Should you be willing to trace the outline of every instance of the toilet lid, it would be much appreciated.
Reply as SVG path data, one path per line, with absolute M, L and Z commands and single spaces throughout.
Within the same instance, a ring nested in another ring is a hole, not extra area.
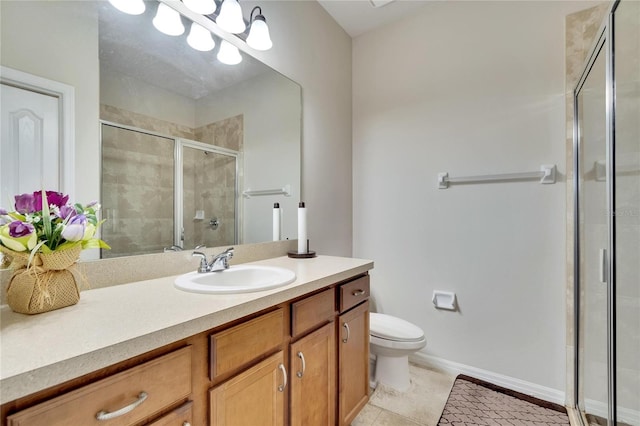
M 397 341 L 418 341 L 424 338 L 423 330 L 409 322 L 393 316 L 379 313 L 370 313 L 370 334 L 373 336 L 385 339 Z

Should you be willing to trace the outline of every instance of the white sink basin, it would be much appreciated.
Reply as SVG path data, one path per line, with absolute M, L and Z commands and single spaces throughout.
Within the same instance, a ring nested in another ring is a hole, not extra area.
M 191 272 L 177 277 L 174 284 L 176 288 L 185 291 L 198 293 L 217 294 L 229 294 L 253 292 L 271 289 L 286 285 L 292 282 L 296 279 L 295 273 L 285 268 L 256 265 L 236 265 L 222 271 L 205 273 Z

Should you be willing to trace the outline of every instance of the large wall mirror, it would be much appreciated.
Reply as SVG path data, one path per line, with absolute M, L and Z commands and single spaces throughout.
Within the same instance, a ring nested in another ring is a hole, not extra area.
M 272 214 L 274 202 L 279 203 L 283 214 L 281 239 L 295 238 L 295 213 L 300 192 L 301 87 L 241 50 L 242 61 L 235 65 L 222 64 L 216 57 L 222 39 L 213 34 L 216 45 L 213 51 L 202 52 L 191 48 L 187 42 L 191 21 L 181 16 L 185 31 L 181 36 L 169 36 L 158 31 L 152 24 L 159 2 L 146 0 L 146 12 L 140 15 L 128 15 L 117 10 L 107 1 L 4 1 L 0 2 L 2 65 L 75 87 L 75 164 L 88 169 L 86 175 L 76 171 L 76 193 L 90 194 L 103 204 L 102 238 L 112 246 L 112 250 L 103 252 L 102 258 L 162 252 L 177 246 L 188 250 L 200 245 L 211 247 L 272 240 Z M 281 194 L 261 195 L 272 190 Z

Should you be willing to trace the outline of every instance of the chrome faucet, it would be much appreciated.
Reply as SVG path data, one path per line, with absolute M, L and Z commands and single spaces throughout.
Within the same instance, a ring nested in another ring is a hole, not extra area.
M 215 272 L 224 270 L 229 268 L 229 264 L 228 262 L 233 256 L 234 248 L 229 248 L 221 253 L 213 257 L 211 261 L 207 263 L 207 259 L 205 254 L 201 252 L 195 251 L 192 254 L 192 256 L 200 258 L 200 264 L 197 271 L 200 273 Z
M 167 252 L 173 252 L 182 251 L 183 249 L 181 246 L 177 245 L 173 245 L 169 247 L 166 247 L 162 250 L 166 253 Z

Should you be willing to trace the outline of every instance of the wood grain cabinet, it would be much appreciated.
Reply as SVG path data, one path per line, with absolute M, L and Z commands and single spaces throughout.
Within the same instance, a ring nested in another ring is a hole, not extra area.
M 192 408 L 194 402 L 190 401 L 175 409 L 169 413 L 154 421 L 148 424 L 150 426 L 195 426 L 193 422 L 193 417 Z
M 245 425 L 278 426 L 284 425 L 285 400 L 287 380 L 287 374 L 284 364 L 283 352 L 281 351 L 248 369 L 220 385 L 210 390 L 209 394 L 210 406 L 210 425 L 222 426 Z
M 369 397 L 369 304 L 368 300 L 369 290 L 369 277 L 366 276 L 343 285 L 339 288 L 341 313 L 338 322 L 339 331 L 338 336 L 338 384 L 339 388 L 338 409 L 338 425 L 349 425 L 368 401 Z
M 334 290 L 330 289 L 292 304 L 292 334 L 295 340 L 289 346 L 290 372 L 290 425 L 295 426 L 330 426 L 335 425 L 336 417 L 336 372 L 335 301 Z M 306 335 L 301 331 L 308 331 Z
M 58 426 L 80 425 L 84 426 L 97 425 L 122 426 L 135 425 L 158 416 L 163 411 L 185 399 L 191 394 L 191 348 L 188 346 L 163 356 L 31 407 L 9 416 L 6 423 L 10 426 Z
M 210 345 L 210 377 L 214 382 L 219 378 L 225 381 L 209 390 L 209 405 L 210 411 L 209 424 L 213 426 L 252 425 L 279 426 L 285 423 L 285 406 L 288 378 L 283 347 L 286 338 L 285 315 L 286 309 L 282 307 L 214 334 L 209 337 Z
M 369 333 L 369 275 L 363 274 L 272 307 L 264 311 L 157 349 L 57 386 L 2 405 L 2 426 L 67 426 L 71 425 L 142 426 L 200 426 L 265 425 L 318 426 L 349 425 L 368 401 Z

